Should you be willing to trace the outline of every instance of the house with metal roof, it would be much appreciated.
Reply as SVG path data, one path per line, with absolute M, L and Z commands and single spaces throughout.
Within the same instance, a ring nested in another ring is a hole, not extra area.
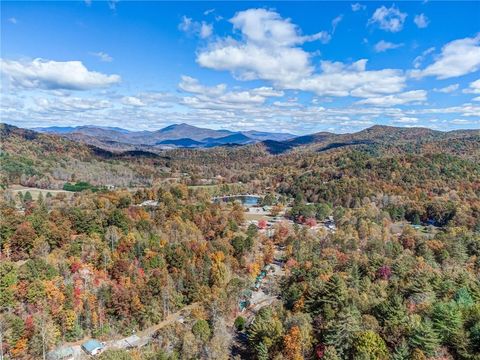
M 82 344 L 82 349 L 88 354 L 94 356 L 100 354 L 104 349 L 104 344 L 95 339 L 90 339 Z

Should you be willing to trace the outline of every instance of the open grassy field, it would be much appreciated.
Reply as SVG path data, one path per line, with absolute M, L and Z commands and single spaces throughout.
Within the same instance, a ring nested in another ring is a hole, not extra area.
M 31 194 L 34 200 L 38 199 L 39 194 L 41 193 L 44 198 L 49 193 L 53 196 L 54 196 L 61 193 L 65 194 L 68 197 L 70 197 L 75 193 L 73 192 L 62 190 L 58 190 L 44 189 L 29 187 L 25 187 L 21 185 L 13 185 L 7 188 L 15 194 L 19 192 L 21 192 L 23 196 L 27 191 Z

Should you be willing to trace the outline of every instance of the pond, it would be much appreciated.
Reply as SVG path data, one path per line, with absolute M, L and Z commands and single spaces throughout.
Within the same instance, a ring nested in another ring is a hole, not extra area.
M 215 198 L 214 202 L 233 202 L 238 201 L 247 206 L 252 206 L 259 205 L 261 198 L 260 196 L 252 195 L 240 195 L 236 196 L 228 196 Z

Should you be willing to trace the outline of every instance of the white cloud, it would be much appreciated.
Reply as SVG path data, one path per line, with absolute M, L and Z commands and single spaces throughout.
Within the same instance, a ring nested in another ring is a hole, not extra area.
M 422 54 L 416 57 L 413 62 L 413 65 L 415 69 L 418 69 L 427 56 L 435 51 L 435 47 L 431 47 L 422 52 Z
M 353 3 L 355 4 L 351 4 L 351 7 L 352 11 L 356 12 L 361 10 L 365 10 L 366 9 L 366 5 L 365 5 L 358 3 Z
M 139 98 L 134 96 L 126 96 L 121 99 L 121 102 L 125 105 L 133 106 L 137 106 L 142 107 L 140 106 L 144 106 L 148 105 Z
M 459 84 L 454 84 L 441 88 L 436 88 L 432 89 L 436 92 L 445 93 L 451 93 L 455 91 L 459 88 Z
M 310 55 L 297 45 L 316 40 L 327 41 L 331 37 L 327 32 L 321 32 L 307 36 L 303 36 L 297 26 L 287 19 L 282 19 L 278 13 L 262 9 L 251 9 L 237 13 L 230 21 L 236 30 L 241 32 L 241 41 L 229 37 L 215 41 L 207 48 L 200 51 L 197 57 L 197 61 L 201 66 L 217 70 L 231 71 L 236 78 L 244 80 L 262 79 L 274 81 L 278 79 L 296 79 L 307 76 L 314 70 L 309 61 Z
M 433 64 L 429 65 L 423 70 L 411 70 L 410 75 L 415 78 L 420 78 L 428 76 L 434 76 L 438 79 L 444 79 L 461 76 L 470 73 L 474 72 L 480 69 L 480 34 L 475 37 L 455 40 L 444 45 L 441 52 L 437 57 Z
M 369 105 L 382 106 L 392 106 L 401 105 L 414 102 L 421 102 L 426 100 L 427 96 L 427 92 L 424 90 L 415 90 L 407 92 L 378 97 L 371 97 L 363 100 L 357 101 L 357 104 Z
M 222 71 L 230 71 L 235 78 L 242 80 L 253 80 L 258 79 L 271 81 L 276 88 L 309 91 L 322 96 L 353 96 L 366 97 L 375 94 L 395 93 L 402 91 L 405 85 L 405 77 L 402 71 L 390 69 L 371 71 L 366 70 L 366 58 L 350 64 L 344 64 L 339 62 L 321 61 L 321 68 L 322 72 L 316 75 L 314 67 L 310 62 L 311 54 L 296 46 L 305 42 L 317 40 L 323 37 L 323 33 L 305 36 L 301 34 L 300 29 L 288 19 L 282 19 L 278 13 L 261 9 L 251 9 L 236 14 L 230 21 L 234 24 L 234 28 L 241 32 L 241 41 L 229 37 L 215 41 L 208 48 L 200 50 L 197 56 L 197 61 L 201 66 Z
M 88 99 L 76 97 L 58 97 L 54 99 L 48 98 L 35 98 L 34 100 L 37 107 L 37 111 L 48 112 L 54 111 L 69 112 L 82 112 L 96 110 L 100 110 L 108 108 L 112 105 L 109 101 L 100 99 Z
M 108 0 L 108 5 L 110 9 L 110 10 L 114 11 L 116 10 L 116 6 L 119 1 L 120 0 Z
M 464 93 L 480 94 L 480 79 L 474 81 L 469 84 L 469 88 L 463 90 Z
M 113 61 L 113 57 L 112 57 L 108 54 L 104 52 L 91 52 L 90 54 L 93 56 L 97 57 L 100 61 L 105 62 L 111 62 Z
M 418 15 L 415 15 L 414 20 L 414 22 L 418 28 L 426 28 L 429 24 L 429 20 L 423 13 Z
M 392 121 L 395 123 L 412 124 L 418 123 L 419 119 L 415 117 L 412 117 L 402 116 L 399 118 Z
M 203 39 L 210 37 L 213 33 L 213 25 L 205 22 L 206 21 L 198 22 L 193 20 L 193 19 L 183 15 L 182 20 L 178 26 L 179 30 L 191 35 L 196 35 Z
M 319 32 L 315 34 L 305 36 L 301 35 L 300 29 L 288 19 L 284 19 L 276 12 L 263 9 L 251 9 L 239 12 L 230 20 L 236 30 L 240 30 L 244 39 L 248 42 L 259 45 L 278 46 L 293 46 L 305 43 L 305 42 L 318 40 L 325 41 L 325 32 Z
M 391 49 L 395 49 L 403 46 L 405 44 L 401 43 L 393 43 L 382 40 L 378 42 L 374 47 L 375 52 L 379 53 L 380 52 L 384 52 Z
M 220 84 L 213 87 L 208 87 L 200 84 L 198 80 L 194 78 L 188 76 L 182 75 L 181 77 L 181 81 L 178 86 L 181 90 L 192 93 L 199 94 L 203 94 L 209 96 L 218 96 L 224 93 L 226 89 L 226 84 Z
M 301 80 L 291 84 L 285 82 L 284 87 L 294 89 L 313 92 L 321 96 L 344 96 L 369 97 L 381 94 L 395 93 L 402 91 L 405 86 L 405 78 L 400 70 L 387 69 L 372 71 L 366 70 L 367 59 L 361 59 L 349 65 L 339 62 L 321 61 L 322 74 L 312 75 Z
M 175 103 L 178 103 L 179 99 L 171 94 L 163 92 L 143 92 L 132 96 L 125 96 L 121 98 L 120 102 L 124 105 L 136 107 L 147 107 L 145 106 L 165 108 L 170 107 Z
M 182 76 L 182 80 L 179 84 L 179 88 L 194 95 L 182 98 L 182 104 L 189 107 L 199 109 L 220 109 L 225 110 L 240 109 L 254 105 L 264 104 L 268 97 L 282 97 L 285 92 L 276 90 L 270 87 L 261 87 L 252 89 L 237 91 L 227 91 L 226 84 L 220 84 L 213 86 L 206 86 L 201 84 L 197 79 L 187 76 Z
M 8 22 L 10 22 L 10 23 L 15 25 L 16 23 L 17 25 L 18 21 L 15 17 L 10 17 L 12 18 L 8 18 Z
M 379 28 L 386 31 L 394 32 L 398 32 L 402 30 L 404 22 L 408 14 L 402 12 L 396 7 L 393 4 L 389 9 L 384 6 L 377 8 L 371 18 L 369 19 L 368 24 L 378 24 Z
M 199 34 L 202 39 L 203 39 L 207 38 L 211 36 L 213 32 L 213 25 L 202 22 L 200 29 L 200 33 Z
M 0 60 L 1 70 L 4 75 L 8 78 L 13 86 L 24 88 L 36 88 L 52 90 L 58 89 L 75 90 L 84 90 L 107 87 L 120 82 L 121 79 L 119 75 L 108 75 L 93 71 L 88 70 L 81 61 L 70 61 L 60 62 L 38 58 L 31 61 Z
M 211 13 L 215 12 L 215 9 L 213 8 L 211 9 L 207 9 L 209 10 L 204 11 L 203 15 L 206 16 L 210 14 Z
M 456 124 L 466 124 L 470 123 L 470 121 L 466 119 L 455 119 L 451 121 L 451 123 Z
M 338 25 L 343 19 L 343 15 L 340 15 L 336 17 L 332 20 L 332 29 L 331 33 L 334 34 L 336 29 Z

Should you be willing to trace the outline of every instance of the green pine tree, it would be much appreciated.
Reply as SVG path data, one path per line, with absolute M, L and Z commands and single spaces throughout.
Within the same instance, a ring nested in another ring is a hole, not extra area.
M 427 319 L 419 322 L 413 329 L 412 333 L 409 340 L 411 348 L 417 348 L 423 351 L 427 356 L 433 356 L 438 348 L 440 344 L 440 340 L 437 334 L 433 328 L 431 321 Z
M 403 339 L 395 348 L 395 349 L 392 355 L 392 360 L 408 360 L 409 358 L 409 348 L 407 342 Z
M 325 338 L 327 346 L 328 345 L 334 346 L 341 358 L 348 358 L 352 350 L 353 344 L 360 329 L 360 314 L 356 308 L 346 308 L 339 312 L 335 319 L 330 321 L 327 326 L 327 334 Z
M 269 358 L 268 353 L 268 349 L 264 342 L 260 342 L 256 347 L 257 357 L 258 360 L 268 360 Z

